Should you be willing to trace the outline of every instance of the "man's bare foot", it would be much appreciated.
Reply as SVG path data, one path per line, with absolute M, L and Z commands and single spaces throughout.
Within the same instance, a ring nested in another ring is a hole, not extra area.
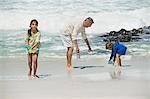
M 72 65 L 68 64 L 67 65 L 67 70 L 70 71 L 72 70 Z

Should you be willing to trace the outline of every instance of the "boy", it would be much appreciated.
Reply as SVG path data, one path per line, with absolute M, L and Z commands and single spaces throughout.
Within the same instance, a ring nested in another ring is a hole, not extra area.
M 121 55 L 125 55 L 126 53 L 127 47 L 122 44 L 121 44 L 117 41 L 114 43 L 110 42 L 106 43 L 106 49 L 112 50 L 110 58 L 108 63 L 111 63 L 112 57 L 113 59 L 113 64 L 114 64 L 116 60 L 117 64 L 117 67 L 116 67 L 118 70 L 118 72 L 122 72 L 120 70 L 121 65 L 122 67 L 121 61 L 121 57 L 120 59 Z

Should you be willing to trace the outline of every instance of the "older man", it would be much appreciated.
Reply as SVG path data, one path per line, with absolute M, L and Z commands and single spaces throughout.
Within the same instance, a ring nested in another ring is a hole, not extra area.
M 85 41 L 87 45 L 89 53 L 91 50 L 92 52 L 92 50 L 89 43 L 85 32 L 85 28 L 91 27 L 94 22 L 92 18 L 90 17 L 89 17 L 84 20 L 78 21 L 74 20 L 72 20 L 76 22 L 72 22 L 68 23 L 64 26 L 64 30 L 62 35 L 62 39 L 65 47 L 67 47 L 67 56 L 66 54 L 67 58 L 67 69 L 70 70 L 72 69 L 72 55 L 74 47 L 76 48 L 76 52 L 79 53 L 80 51 L 79 47 L 78 46 L 77 40 L 77 36 L 80 32 L 81 33 L 83 38 Z

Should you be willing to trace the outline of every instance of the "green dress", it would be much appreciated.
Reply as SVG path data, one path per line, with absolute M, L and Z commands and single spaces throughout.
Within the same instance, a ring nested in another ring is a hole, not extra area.
M 40 32 L 36 32 L 38 33 L 31 33 L 31 36 L 30 37 L 26 36 L 25 38 L 26 42 L 28 39 L 29 45 L 30 47 L 34 45 L 36 45 L 34 47 L 29 49 L 28 52 L 29 53 L 39 53 L 40 44 L 40 40 L 41 36 Z

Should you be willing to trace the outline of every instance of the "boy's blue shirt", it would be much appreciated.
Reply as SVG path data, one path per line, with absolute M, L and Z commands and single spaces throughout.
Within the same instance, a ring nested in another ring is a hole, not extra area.
M 123 55 L 125 52 L 127 48 L 127 47 L 122 44 L 119 44 L 119 42 L 117 40 L 113 46 L 111 55 L 110 59 L 112 59 L 114 56 L 114 60 L 112 61 L 115 61 L 116 55 L 116 54 Z

